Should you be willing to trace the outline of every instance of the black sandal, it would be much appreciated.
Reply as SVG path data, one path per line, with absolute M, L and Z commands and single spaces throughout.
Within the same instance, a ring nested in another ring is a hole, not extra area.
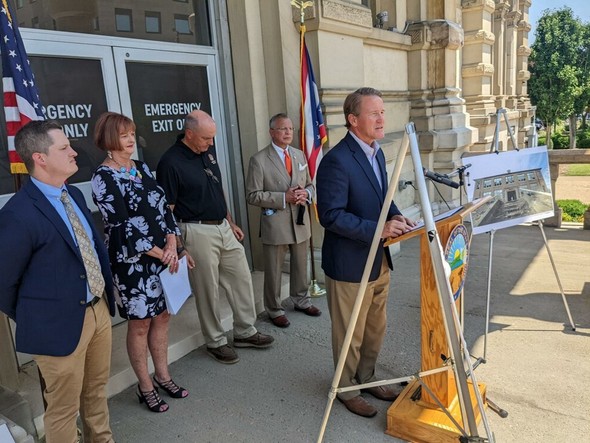
M 167 381 L 163 382 L 158 381 L 154 374 L 153 379 L 154 383 L 164 390 L 170 397 L 175 398 L 184 398 L 188 397 L 189 393 L 186 389 L 179 386 L 171 379 Z
M 142 392 L 138 386 L 137 394 L 140 404 L 145 403 L 148 408 L 153 412 L 159 413 L 166 412 L 169 408 L 168 404 L 163 400 L 162 400 L 157 391 L 157 387 L 153 390 L 148 392 Z

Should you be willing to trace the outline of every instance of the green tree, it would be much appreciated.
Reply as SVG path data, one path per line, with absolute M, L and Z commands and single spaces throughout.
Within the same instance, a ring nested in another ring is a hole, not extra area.
M 529 83 L 531 101 L 537 106 L 537 115 L 546 122 L 547 134 L 547 143 L 551 149 L 551 133 L 554 126 L 557 122 L 575 114 L 575 100 L 582 92 L 579 63 L 580 53 L 583 47 L 584 39 L 584 28 L 580 20 L 574 17 L 572 10 L 568 6 L 557 10 L 546 10 L 539 21 L 535 35 L 535 40 L 529 60 L 531 76 Z
M 581 93 L 577 98 L 575 104 L 575 112 L 582 115 L 582 128 L 584 131 L 587 127 L 586 119 L 590 105 L 590 23 L 583 24 L 583 44 L 579 59 Z

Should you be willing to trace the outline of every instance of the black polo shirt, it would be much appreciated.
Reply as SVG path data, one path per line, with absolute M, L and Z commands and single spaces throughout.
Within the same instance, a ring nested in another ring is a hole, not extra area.
M 174 214 L 178 220 L 223 220 L 228 213 L 223 191 L 219 166 L 216 159 L 214 147 L 210 147 L 205 153 L 198 154 L 193 151 L 181 141 L 185 135 L 180 133 L 175 144 L 166 151 L 159 161 L 157 168 L 157 180 L 165 191 L 169 204 L 174 205 Z

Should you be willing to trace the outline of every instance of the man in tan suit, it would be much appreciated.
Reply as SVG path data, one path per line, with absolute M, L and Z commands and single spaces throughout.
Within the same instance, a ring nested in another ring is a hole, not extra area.
M 319 316 L 322 312 L 311 303 L 308 291 L 307 262 L 308 241 L 311 235 L 309 218 L 303 216 L 307 204 L 311 201 L 314 191 L 305 157 L 302 151 L 289 146 L 293 138 L 293 124 L 286 114 L 281 113 L 271 117 L 269 124 L 272 143 L 256 154 L 250 160 L 247 181 L 247 199 L 250 204 L 261 207 L 261 232 L 264 260 L 264 303 L 271 320 L 275 326 L 283 328 L 288 327 L 290 323 L 281 304 L 280 297 L 282 266 L 288 249 L 290 253 L 290 297 L 293 302 L 295 310 L 310 316 Z

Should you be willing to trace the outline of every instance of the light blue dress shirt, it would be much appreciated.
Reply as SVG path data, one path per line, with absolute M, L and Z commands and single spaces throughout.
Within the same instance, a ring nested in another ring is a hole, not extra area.
M 383 190 L 383 185 L 381 177 L 381 173 L 378 162 L 376 156 L 378 152 L 381 148 L 377 141 L 374 141 L 371 146 L 360 139 L 353 133 L 349 131 L 350 135 L 356 140 L 365 154 L 374 172 L 380 186 Z

